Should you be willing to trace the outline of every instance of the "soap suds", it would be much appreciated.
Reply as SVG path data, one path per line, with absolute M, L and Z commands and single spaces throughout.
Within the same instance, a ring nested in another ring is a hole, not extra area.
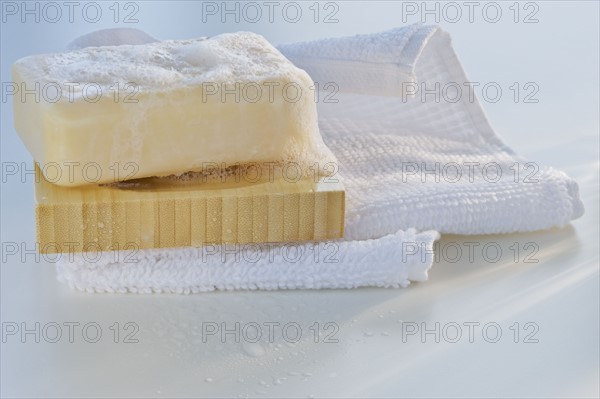
M 108 89 L 116 84 L 123 85 L 130 83 L 135 84 L 140 92 L 154 92 L 163 89 L 199 85 L 205 82 L 259 82 L 284 76 L 291 76 L 299 70 L 281 54 L 272 47 L 262 36 L 246 32 L 220 34 L 214 37 L 183 40 L 172 40 L 135 45 L 128 45 L 89 47 L 70 52 L 30 56 L 19 60 L 16 64 L 26 76 L 22 76 L 27 80 L 33 80 L 43 85 L 47 83 L 56 83 L 66 89 L 66 83 L 79 83 L 74 89 L 76 94 L 86 84 L 98 85 L 103 89 Z

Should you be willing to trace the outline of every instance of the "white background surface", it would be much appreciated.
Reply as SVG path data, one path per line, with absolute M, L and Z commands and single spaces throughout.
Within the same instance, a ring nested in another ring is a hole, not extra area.
M 458 23 L 439 22 L 452 35 L 456 51 L 472 81 L 497 82 L 507 88 L 514 82 L 536 82 L 540 88 L 537 104 L 515 103 L 509 94 L 495 104 L 483 103 L 498 134 L 519 153 L 532 160 L 564 170 L 578 181 L 587 214 L 567 227 L 543 232 L 497 236 L 442 236 L 440 248 L 467 242 L 498 243 L 504 251 L 500 262 L 486 262 L 478 251 L 471 262 L 466 255 L 454 264 L 446 258 L 435 262 L 429 281 L 403 289 L 364 289 L 349 291 L 243 292 L 179 296 L 91 295 L 72 291 L 56 281 L 53 265 L 28 255 L 25 263 L 15 256 L 3 259 L 1 270 L 1 322 L 32 323 L 97 322 L 104 332 L 98 343 L 87 343 L 76 328 L 73 343 L 68 342 L 66 326 L 58 344 L 10 336 L 1 345 L 1 396 L 121 396 L 156 397 L 217 396 L 301 397 L 314 396 L 487 396 L 591 396 L 599 396 L 599 263 L 598 162 L 599 116 L 598 2 L 537 2 L 539 23 L 514 23 L 510 2 L 500 2 L 504 14 L 499 23 L 488 23 L 476 11 L 474 24 L 464 16 Z M 380 31 L 403 24 L 402 4 L 390 2 L 339 2 L 338 24 L 312 23 L 308 2 L 301 5 L 307 16 L 294 25 L 278 16 L 274 23 L 221 23 L 216 17 L 203 24 L 200 2 L 139 2 L 138 24 L 115 24 L 140 28 L 159 38 L 185 38 L 238 30 L 253 30 L 275 43 Z M 114 25 L 108 3 L 101 3 L 106 16 L 94 25 L 75 15 L 75 23 L 20 22 L 19 17 L 3 20 L 1 34 L 1 80 L 10 82 L 10 64 L 28 54 L 61 51 L 74 36 Z M 25 182 L 9 178 L 1 185 L 2 242 L 24 242 L 31 249 L 35 242 L 33 188 L 31 177 Z M 302 341 L 289 345 L 276 327 L 274 343 L 255 345 L 236 343 L 230 335 L 222 344 L 218 335 L 202 343 L 202 323 L 212 322 L 232 324 L 236 322 L 298 322 L 303 329 Z M 29 156 L 13 129 L 11 100 L 1 103 L 1 161 L 32 164 Z M 434 328 L 436 322 L 463 324 L 463 338 L 456 344 L 422 335 L 406 336 L 402 321 Z M 309 326 L 315 323 L 337 322 L 337 343 L 314 343 Z M 111 324 L 136 322 L 138 343 L 114 343 Z M 516 263 L 510 248 L 515 243 L 522 249 L 528 242 L 539 246 L 536 263 L 523 263 L 525 250 Z M 487 343 L 480 326 L 489 322 L 499 323 L 503 335 L 497 343 Z M 538 343 L 524 343 L 526 322 L 536 323 Z M 470 343 L 463 322 L 481 322 Z M 516 344 L 511 326 L 518 321 L 522 331 Z M 419 15 L 407 18 L 405 23 L 420 22 Z M 432 15 L 423 22 L 436 23 Z

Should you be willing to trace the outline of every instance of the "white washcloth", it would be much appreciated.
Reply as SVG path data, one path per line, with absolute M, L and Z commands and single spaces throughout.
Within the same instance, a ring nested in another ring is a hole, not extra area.
M 487 234 L 537 230 L 564 225 L 583 214 L 583 206 L 579 198 L 577 184 L 563 173 L 548 167 L 528 162 L 503 144 L 493 131 L 477 98 L 469 99 L 467 84 L 468 80 L 452 47 L 449 35 L 436 26 L 412 25 L 383 33 L 280 46 L 280 50 L 295 64 L 304 69 L 323 87 L 324 82 L 338 82 L 336 71 L 331 68 L 318 68 L 319 64 L 331 59 L 339 70 L 352 71 L 353 82 L 344 87 L 345 79 L 340 81 L 339 103 L 319 102 L 319 125 L 326 142 L 336 154 L 347 189 L 347 238 L 355 239 L 379 237 L 405 228 L 432 229 L 444 233 L 467 234 Z M 451 102 L 455 97 L 450 92 L 438 102 L 432 94 L 422 99 L 422 85 L 431 90 L 437 82 L 440 88 L 457 86 L 465 88 L 459 101 Z M 378 76 L 380 86 L 392 87 L 396 97 L 370 95 Z M 406 91 L 416 87 L 420 91 L 411 98 Z M 383 73 L 379 63 L 387 64 L 387 73 Z M 434 176 L 425 172 L 437 169 L 441 171 Z M 501 177 L 497 179 L 495 171 L 501 167 Z M 455 181 L 457 169 L 463 177 Z M 378 70 L 377 76 L 371 76 L 371 69 Z M 520 174 L 516 177 L 515 164 L 520 168 Z
M 217 290 L 246 289 L 250 290 L 342 288 L 356 288 L 362 286 L 393 287 L 407 287 L 410 281 L 425 281 L 433 258 L 433 243 L 438 237 L 437 232 L 417 233 L 413 230 L 395 233 L 376 240 L 328 242 L 279 245 L 271 244 L 215 246 L 160 249 L 114 253 L 106 252 L 85 256 L 80 254 L 58 264 L 59 278 L 77 289 L 90 291 L 151 293 L 156 292 L 193 293 Z
M 216 289 L 347 288 L 366 286 L 406 286 L 408 282 L 425 280 L 432 261 L 431 249 L 438 236 L 436 232 L 467 234 L 504 233 L 535 230 L 564 225 L 583 214 L 577 184 L 560 171 L 530 163 L 515 154 L 499 140 L 491 128 L 479 103 L 468 95 L 467 78 L 451 46 L 449 36 L 437 27 L 414 25 L 382 33 L 279 46 L 282 53 L 298 66 L 306 70 L 325 92 L 320 94 L 319 121 L 322 135 L 339 160 L 339 170 L 346 188 L 346 241 L 337 242 L 337 263 L 315 262 L 313 243 L 302 244 L 300 259 L 282 257 L 281 247 L 261 250 L 269 254 L 267 261 L 248 261 L 246 257 L 227 259 L 206 256 L 198 249 L 160 249 L 139 251 L 136 255 L 137 263 L 113 262 L 125 257 L 103 254 L 104 261 L 89 262 L 80 254 L 69 260 L 65 256 L 57 263 L 59 279 L 78 289 L 105 292 L 195 292 Z M 433 96 L 423 97 L 414 88 L 435 87 L 436 82 L 441 87 L 465 87 L 465 92 L 457 102 L 451 91 L 440 102 Z M 333 98 L 325 99 L 328 89 L 340 89 Z M 103 44 L 110 44 L 110 35 L 103 31 Z M 86 47 L 86 40 L 76 40 L 77 46 Z M 412 228 L 429 231 L 417 234 Z M 93 39 L 88 45 L 98 45 Z

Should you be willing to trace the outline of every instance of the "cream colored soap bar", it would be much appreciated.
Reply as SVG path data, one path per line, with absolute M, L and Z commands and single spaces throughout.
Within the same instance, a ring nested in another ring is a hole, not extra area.
M 148 44 L 94 47 L 63 53 L 30 56 L 17 61 L 13 67 L 13 79 L 20 89 L 13 99 L 16 130 L 50 182 L 66 186 L 112 182 L 125 179 L 167 175 L 202 170 L 208 165 L 230 165 L 257 162 L 295 162 L 305 170 L 318 162 L 320 170 L 336 159 L 323 143 L 318 128 L 313 82 L 303 70 L 297 68 L 261 36 L 252 33 L 240 32 L 199 39 L 157 42 Z
M 36 185 L 36 216 L 38 249 L 43 253 L 70 252 L 91 252 L 129 249 L 200 246 L 212 243 L 256 243 L 335 239 L 343 237 L 345 197 L 343 186 L 333 177 L 305 178 L 297 182 L 275 175 L 256 181 L 231 175 L 226 180 L 207 181 L 198 177 L 185 180 L 170 178 L 147 178 L 116 185 L 104 186 L 89 185 L 78 187 L 64 187 L 49 183 L 41 175 Z

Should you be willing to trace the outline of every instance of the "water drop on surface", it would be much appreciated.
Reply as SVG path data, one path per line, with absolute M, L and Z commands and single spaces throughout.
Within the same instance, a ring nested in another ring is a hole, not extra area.
M 211 377 L 207 377 L 206 379 L 205 377 L 205 382 L 209 383 L 213 382 L 213 379 Z
M 259 343 L 243 342 L 242 344 L 242 348 L 245 354 L 251 357 L 259 357 L 264 355 L 265 351 L 262 345 Z

